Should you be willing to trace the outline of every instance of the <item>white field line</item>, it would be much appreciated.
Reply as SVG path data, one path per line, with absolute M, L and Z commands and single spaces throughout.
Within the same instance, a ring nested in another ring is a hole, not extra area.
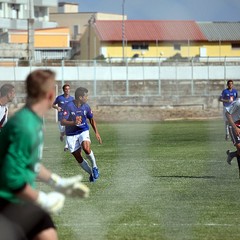
M 140 227 L 145 226 L 149 227 L 154 226 L 165 226 L 166 224 L 155 223 L 147 224 L 135 224 L 121 223 L 117 224 L 109 223 L 111 224 L 99 223 L 90 224 L 80 223 L 81 224 L 77 223 L 69 224 L 65 223 L 61 223 L 61 226 L 71 227 L 75 226 L 74 227 L 84 226 L 88 227 L 89 225 L 94 226 L 114 226 L 118 226 L 135 227 Z M 178 224 L 174 223 L 176 224 L 171 224 L 171 226 L 207 226 L 225 227 L 240 226 L 240 224 L 229 224 L 211 223 L 202 223 L 204 224 L 199 223 L 193 224 L 195 223 L 185 223 L 181 224 L 181 223 Z

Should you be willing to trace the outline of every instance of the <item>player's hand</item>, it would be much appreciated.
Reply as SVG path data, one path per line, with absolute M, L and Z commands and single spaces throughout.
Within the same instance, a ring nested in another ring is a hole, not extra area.
M 62 209 L 64 205 L 65 201 L 65 197 L 63 194 L 56 192 L 45 193 L 40 191 L 38 195 L 38 197 L 36 203 L 45 210 L 50 213 L 55 214 L 59 213 Z
M 82 119 L 81 116 L 76 116 L 75 124 L 78 125 L 80 125 L 82 123 Z
M 239 138 L 240 134 L 240 130 L 237 126 L 235 129 L 236 136 L 237 135 Z
M 52 185 L 55 189 L 57 191 L 72 197 L 78 197 L 85 198 L 89 196 L 89 189 L 85 184 L 81 183 L 82 177 L 81 175 L 77 175 L 72 177 L 66 178 L 62 178 L 56 174 L 53 173 L 51 176 L 50 185 Z
M 61 107 L 57 107 L 57 111 L 60 112 L 62 111 L 62 108 Z
M 100 134 L 98 133 L 96 133 L 96 138 L 100 144 L 102 144 L 102 140 Z

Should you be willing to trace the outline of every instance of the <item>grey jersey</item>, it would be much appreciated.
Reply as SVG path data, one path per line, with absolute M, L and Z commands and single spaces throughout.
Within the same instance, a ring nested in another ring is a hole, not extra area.
M 231 114 L 234 122 L 239 121 L 240 119 L 240 98 L 235 101 L 233 102 L 232 103 L 230 106 L 226 107 L 226 111 Z

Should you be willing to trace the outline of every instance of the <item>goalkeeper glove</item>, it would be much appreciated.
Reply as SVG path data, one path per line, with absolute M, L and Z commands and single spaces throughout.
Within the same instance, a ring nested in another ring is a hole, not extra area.
M 45 210 L 50 213 L 56 214 L 60 212 L 64 205 L 65 200 L 65 196 L 63 194 L 56 192 L 45 193 L 41 191 L 39 191 L 38 197 L 36 201 L 37 204 Z
M 72 197 L 80 197 L 85 198 L 89 196 L 89 189 L 85 184 L 81 183 L 82 177 L 81 175 L 77 175 L 72 177 L 66 178 L 62 178 L 56 174 L 52 173 L 51 176 L 49 183 L 49 184 L 55 188 L 55 190 L 64 194 L 68 195 Z

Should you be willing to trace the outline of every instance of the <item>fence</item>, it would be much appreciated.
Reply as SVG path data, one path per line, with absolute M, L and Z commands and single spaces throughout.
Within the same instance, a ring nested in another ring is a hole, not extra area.
M 183 101 L 182 99 L 186 97 L 192 101 L 202 102 L 202 97 L 208 98 L 218 96 L 224 87 L 227 79 L 231 79 L 235 80 L 239 79 L 240 67 L 240 62 L 235 59 L 224 58 L 213 61 L 198 59 L 167 61 L 157 60 L 159 61 L 151 61 L 133 62 L 128 59 L 123 62 L 115 62 L 110 59 L 103 61 L 45 61 L 37 63 L 33 63 L 24 61 L 17 61 L 12 66 L 6 67 L 0 67 L 0 81 L 15 82 L 18 86 L 18 91 L 24 95 L 24 91 L 23 82 L 29 72 L 37 68 L 50 68 L 57 72 L 59 90 L 61 93 L 61 86 L 66 82 L 71 84 L 71 88 L 74 89 L 79 86 L 87 87 L 91 96 L 105 98 L 105 102 L 109 102 L 127 101 L 128 98 L 132 98 L 132 102 L 150 101 L 151 97 L 157 97 L 159 102 L 164 104 L 170 101 L 175 104 Z M 235 87 L 239 86 L 238 81 L 235 81 Z

